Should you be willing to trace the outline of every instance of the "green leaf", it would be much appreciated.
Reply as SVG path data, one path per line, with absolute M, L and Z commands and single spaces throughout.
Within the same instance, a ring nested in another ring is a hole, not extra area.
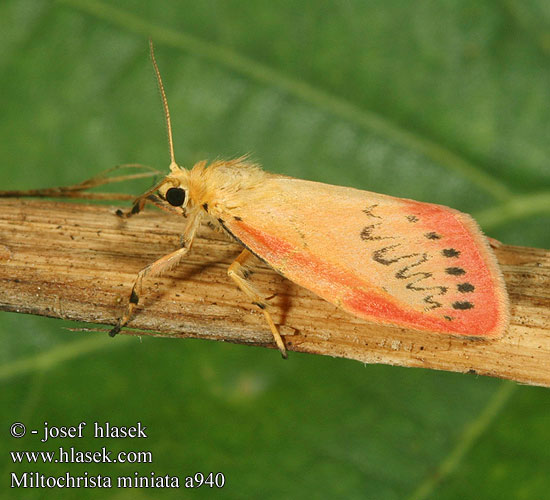
M 544 0 L 435 2 L 421 1 L 229 1 L 191 2 L 6 0 L 0 4 L 0 152 L 3 189 L 26 189 L 75 183 L 120 163 L 137 162 L 165 169 L 169 162 L 161 107 L 148 54 L 147 36 L 152 36 L 170 103 L 178 162 L 182 164 L 249 153 L 269 171 L 447 205 L 477 216 L 486 233 L 506 243 L 550 247 L 550 196 L 550 8 Z M 36 436 L 2 439 L 5 483 L 12 472 L 35 471 L 48 475 L 83 474 L 164 476 L 223 471 L 227 486 L 214 493 L 226 498 L 544 498 L 549 486 L 549 391 L 479 377 L 372 365 L 292 353 L 287 363 L 272 351 L 206 342 L 84 336 L 64 330 L 69 323 L 3 313 L 0 333 L 1 426 L 5 433 L 15 421 L 40 431 L 48 425 L 68 426 L 87 421 L 85 438 L 40 442 Z M 13 464 L 7 450 L 57 450 L 59 446 L 81 450 L 150 450 L 153 464 Z M 114 489 L 54 489 L 57 498 L 181 498 L 182 490 Z M 94 421 L 128 426 L 140 421 L 147 426 L 148 439 L 92 439 Z M 17 498 L 43 498 L 43 489 L 17 490 Z M 193 493 L 208 498 L 213 492 L 203 487 Z

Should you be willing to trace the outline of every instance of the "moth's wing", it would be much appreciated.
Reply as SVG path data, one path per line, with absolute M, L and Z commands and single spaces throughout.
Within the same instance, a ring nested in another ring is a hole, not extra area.
M 224 228 L 255 254 L 286 277 L 354 315 L 379 323 L 388 323 L 420 330 L 488 338 L 502 336 L 509 322 L 508 300 L 502 276 L 486 239 L 473 219 L 469 216 L 447 207 L 391 197 L 370 192 L 289 178 L 270 178 L 224 215 Z

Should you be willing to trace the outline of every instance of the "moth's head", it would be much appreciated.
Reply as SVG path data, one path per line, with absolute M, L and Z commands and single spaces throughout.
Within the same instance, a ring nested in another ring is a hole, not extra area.
M 178 166 L 174 162 L 170 166 L 171 173 L 163 179 L 159 186 L 158 191 L 159 196 L 175 209 L 181 208 L 184 214 L 189 201 L 189 190 L 187 170 Z

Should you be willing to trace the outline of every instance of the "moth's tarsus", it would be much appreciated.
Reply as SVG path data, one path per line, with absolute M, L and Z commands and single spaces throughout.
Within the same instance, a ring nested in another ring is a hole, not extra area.
M 115 213 L 116 216 L 126 219 L 140 212 L 141 210 L 141 206 L 140 208 L 139 204 L 134 204 L 130 210 L 126 212 L 120 209 L 117 209 Z
M 122 325 L 118 324 L 116 326 L 112 328 L 109 332 L 109 336 L 111 337 L 115 337 L 121 330 L 121 326 Z
M 132 290 L 131 295 L 129 301 L 130 303 L 134 304 L 138 304 L 139 300 L 139 296 L 138 295 L 135 291 L 136 290 Z

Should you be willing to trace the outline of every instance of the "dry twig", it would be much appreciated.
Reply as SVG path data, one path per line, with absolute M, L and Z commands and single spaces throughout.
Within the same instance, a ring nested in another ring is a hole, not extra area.
M 103 206 L 3 198 L 0 202 L 0 309 L 100 324 L 114 324 L 125 306 L 132 282 L 138 270 L 178 246 L 183 220 L 159 212 L 149 211 L 127 220 L 114 217 L 114 209 Z M 276 295 L 271 301 L 275 321 L 280 325 L 289 350 L 350 358 L 369 363 L 380 363 L 474 373 L 515 380 L 526 384 L 550 386 L 550 251 L 504 245 L 496 250 L 507 284 L 512 306 L 512 324 L 504 339 L 492 341 L 479 341 L 442 335 L 425 334 L 400 328 L 375 326 L 352 316 L 283 278 L 260 262 L 254 269 L 253 282 L 267 295 Z M 179 267 L 165 276 L 148 280 L 136 315 L 130 325 L 145 334 L 210 339 L 272 347 L 272 336 L 262 317 L 227 277 L 226 270 L 239 251 L 239 246 L 205 227 L 199 234 L 191 253 Z

